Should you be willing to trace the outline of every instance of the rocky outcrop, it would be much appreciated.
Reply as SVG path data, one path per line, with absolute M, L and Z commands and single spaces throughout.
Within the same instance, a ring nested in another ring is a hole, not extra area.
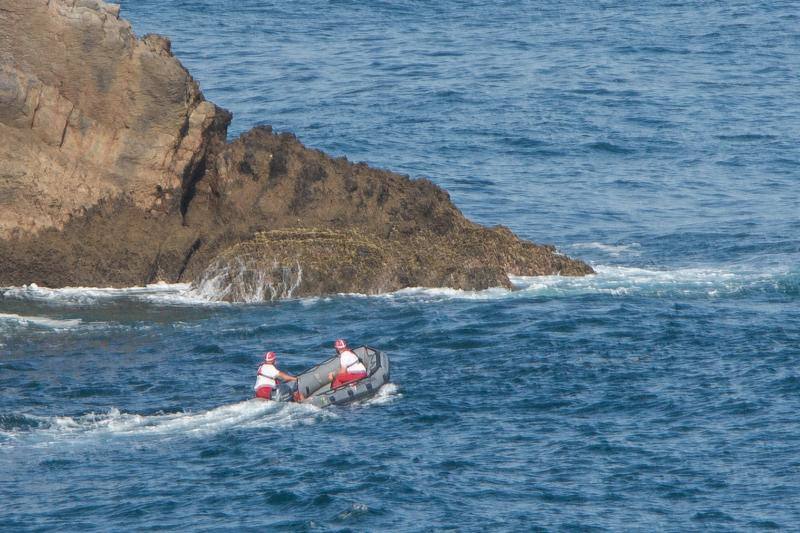
M 157 281 L 190 281 L 214 298 L 246 300 L 344 292 L 376 293 L 411 286 L 445 286 L 474 289 L 509 285 L 507 273 L 581 275 L 593 272 L 587 265 L 556 253 L 554 249 L 520 240 L 505 228 L 486 229 L 465 219 L 442 189 L 431 183 L 339 159 L 303 146 L 294 136 L 257 127 L 231 143 L 224 143 L 230 114 L 204 99 L 196 83 L 171 53 L 168 39 L 150 34 L 138 41 L 116 7 L 96 0 L 2 0 L 0 14 L 0 285 L 136 285 Z
M 119 18 L 119 7 L 92 0 L 3 0 L 0 10 L 0 139 L 0 239 L 53 227 L 61 229 L 68 220 L 105 199 L 124 197 L 142 209 L 162 209 L 174 190 L 183 196 L 202 175 L 205 156 L 213 146 L 224 144 L 230 114 L 204 99 L 198 85 L 170 52 L 170 41 L 152 34 L 137 41 L 128 23 Z
M 255 128 L 229 145 L 210 164 L 203 189 L 186 217 L 193 226 L 213 213 L 227 231 L 216 240 L 209 240 L 187 267 L 187 272 L 205 292 L 233 299 L 246 299 L 248 295 L 300 295 L 345 292 L 373 293 L 390 291 L 410 286 L 473 288 L 510 285 L 507 273 L 522 275 L 562 274 L 583 275 L 592 272 L 585 264 L 556 253 L 554 249 L 520 240 L 504 227 L 487 229 L 467 220 L 451 202 L 447 193 L 426 179 L 412 180 L 398 174 L 332 158 L 319 151 L 306 148 L 291 134 L 276 135 L 268 128 Z

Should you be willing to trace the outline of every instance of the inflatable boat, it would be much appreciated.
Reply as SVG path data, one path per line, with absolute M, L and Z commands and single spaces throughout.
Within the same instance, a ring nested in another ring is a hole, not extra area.
M 389 360 L 385 353 L 367 346 L 351 349 L 367 369 L 367 377 L 360 380 L 343 385 L 331 390 L 331 384 L 328 380 L 328 374 L 339 370 L 339 356 L 334 356 L 298 375 L 297 382 L 281 383 L 272 399 L 276 401 L 294 402 L 294 393 L 298 391 L 304 396 L 302 403 L 306 403 L 321 407 L 332 405 L 343 405 L 370 397 L 377 393 L 381 386 L 389 382 L 390 377 L 389 368 Z

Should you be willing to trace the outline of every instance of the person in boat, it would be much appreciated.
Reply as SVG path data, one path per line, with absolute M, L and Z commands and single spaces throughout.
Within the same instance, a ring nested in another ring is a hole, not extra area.
M 343 339 L 337 339 L 334 343 L 334 347 L 338 353 L 340 368 L 335 372 L 329 373 L 328 378 L 332 383 L 331 387 L 334 389 L 348 383 L 356 381 L 367 377 L 367 369 L 354 352 L 349 349 L 347 342 Z
M 256 398 L 271 399 L 273 390 L 277 387 L 277 379 L 287 382 L 296 381 L 297 378 L 277 369 L 276 362 L 276 352 L 270 351 L 264 355 L 264 362 L 258 367 L 257 380 L 254 387 Z

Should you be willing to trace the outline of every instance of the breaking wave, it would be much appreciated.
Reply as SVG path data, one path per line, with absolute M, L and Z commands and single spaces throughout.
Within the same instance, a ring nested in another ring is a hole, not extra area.
M 19 287 L 0 288 L 0 299 L 16 300 L 40 302 L 61 305 L 91 305 L 114 300 L 129 299 L 167 305 L 204 305 L 224 302 L 214 302 L 191 290 L 190 284 L 169 284 L 160 283 L 139 287 L 117 288 L 69 287 L 53 289 L 32 284 Z
M 275 262 L 267 268 L 257 260 L 237 256 L 232 258 L 224 257 L 215 261 L 205 270 L 200 279 L 193 287 L 192 293 L 208 300 L 253 303 L 291 298 L 302 282 L 303 271 L 299 262 L 293 267 L 285 267 Z
M 84 322 L 80 319 L 59 319 L 37 316 L 25 316 L 14 314 L 0 313 L 0 327 L 4 324 L 38 327 L 47 329 L 60 330 L 72 329 L 80 326 Z
M 730 295 L 755 290 L 784 292 L 788 290 L 796 290 L 799 276 L 789 270 L 759 271 L 731 268 L 690 268 L 671 270 L 656 270 L 617 266 L 596 266 L 596 275 L 580 278 L 568 278 L 555 276 L 539 277 L 512 277 L 512 283 L 523 292 L 530 292 L 550 295 L 595 293 L 621 296 L 637 294 L 656 297 L 663 296 L 692 296 L 713 297 Z
M 674 296 L 701 297 L 719 297 L 755 291 L 797 294 L 800 290 L 800 272 L 790 268 L 752 269 L 737 266 L 710 268 L 689 268 L 665 270 L 618 266 L 594 265 L 596 274 L 583 277 L 545 276 L 510 276 L 513 290 L 499 287 L 476 291 L 442 288 L 414 287 L 377 295 L 347 293 L 338 296 L 401 299 L 458 299 L 487 300 L 512 297 L 541 296 L 551 297 L 593 294 L 608 294 L 614 296 L 639 295 L 655 297 Z M 157 284 L 144 287 L 118 288 L 87 288 L 83 287 L 52 289 L 32 285 L 0 289 L 0 299 L 27 300 L 66 305 L 90 305 L 117 299 L 129 299 L 161 305 L 191 306 L 202 305 L 228 305 L 230 300 L 242 303 L 254 303 L 290 298 L 301 282 L 302 273 L 299 268 L 290 273 L 275 286 L 270 285 L 269 280 L 252 280 L 237 288 L 230 271 L 203 279 L 195 286 L 187 284 Z M 4 320 L 25 321 L 47 327 L 77 327 L 81 320 L 60 320 L 43 317 L 24 317 L 17 315 L 0 315 L 0 323 Z M 319 301 L 330 301 L 332 297 L 309 297 L 300 300 L 310 306 Z M 621 249 L 612 248 L 610 254 L 621 253 Z
M 778 269 L 770 271 L 759 271 L 731 268 L 691 268 L 671 270 L 653 270 L 640 268 L 595 265 L 596 274 L 583 277 L 545 276 L 509 276 L 514 289 L 493 288 L 481 291 L 468 291 L 446 288 L 408 288 L 382 296 L 389 298 L 440 299 L 462 299 L 483 300 L 537 296 L 550 297 L 604 294 L 615 296 L 636 295 L 654 297 L 695 297 L 714 298 L 756 291 L 795 294 L 800 290 L 800 273 L 785 269 Z
M 617 244 L 615 245 L 596 242 L 590 242 L 588 243 L 577 243 L 568 247 L 569 249 L 580 250 L 597 250 L 606 254 L 612 257 L 619 257 L 623 255 L 629 255 L 636 256 L 641 255 L 641 246 L 639 243 L 621 244 Z

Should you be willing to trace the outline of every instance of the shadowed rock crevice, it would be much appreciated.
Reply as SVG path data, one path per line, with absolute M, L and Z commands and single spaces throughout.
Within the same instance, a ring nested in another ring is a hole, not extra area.
M 445 286 L 467 289 L 510 286 L 508 275 L 583 275 L 593 272 L 587 265 L 558 254 L 554 248 L 522 241 L 505 228 L 484 228 L 467 220 L 450 200 L 448 193 L 426 179 L 413 179 L 304 147 L 295 136 L 259 126 L 226 144 L 230 113 L 205 100 L 195 81 L 172 54 L 170 40 L 150 33 L 138 41 L 117 7 L 98 0 L 4 0 L 0 20 L 0 285 L 37 284 L 51 286 L 128 286 L 160 281 L 189 281 L 210 297 L 236 301 L 346 292 L 376 293 L 412 286 Z

